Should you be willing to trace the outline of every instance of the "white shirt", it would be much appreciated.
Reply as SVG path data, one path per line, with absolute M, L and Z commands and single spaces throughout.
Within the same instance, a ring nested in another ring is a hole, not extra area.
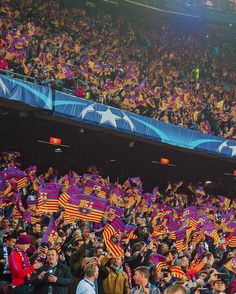
M 93 283 L 85 278 L 84 279 L 80 281 L 78 285 L 76 290 L 76 294 L 96 294 L 95 286 L 94 283 Z

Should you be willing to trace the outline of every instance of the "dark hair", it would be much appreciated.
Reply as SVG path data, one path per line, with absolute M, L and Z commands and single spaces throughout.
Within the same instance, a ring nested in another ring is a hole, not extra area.
M 48 242 L 43 242 L 39 245 L 42 247 L 48 247 L 49 248 L 50 247 L 50 243 Z
M 48 249 L 48 253 L 50 251 L 55 251 L 58 257 L 59 255 L 59 253 L 55 247 L 52 247 Z
M 9 218 L 5 217 L 3 217 L 1 221 L 6 220 L 8 220 L 10 223 Z
M 212 286 L 214 286 L 216 282 L 220 281 L 224 283 L 226 286 L 226 282 L 224 278 L 217 278 L 217 280 L 214 280 L 212 284 L 214 285 Z
M 24 233 L 27 233 L 27 231 L 23 229 L 21 229 L 17 232 L 17 236 L 19 236 Z
M 137 242 L 139 243 L 135 243 L 132 248 L 132 254 L 134 254 L 136 252 L 141 250 L 142 249 L 142 245 L 141 242 Z
M 5 239 L 5 241 L 10 241 L 12 239 L 17 239 L 17 236 L 12 234 L 10 235 L 8 235 Z
M 61 238 L 66 236 L 66 234 L 63 230 L 59 230 L 58 232 L 58 236 L 61 237 Z
M 174 255 L 177 255 L 178 254 L 178 250 L 175 248 L 173 248 L 168 252 Z
M 167 245 L 169 248 L 170 246 L 168 242 L 162 242 L 161 246 L 162 245 Z

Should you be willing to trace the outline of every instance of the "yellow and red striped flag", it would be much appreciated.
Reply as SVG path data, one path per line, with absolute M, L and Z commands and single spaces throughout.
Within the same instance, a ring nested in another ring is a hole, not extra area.
M 236 232 L 233 232 L 228 244 L 229 247 L 236 247 Z
M 80 194 L 77 196 L 71 196 L 67 201 L 65 205 L 65 211 L 64 218 L 67 219 L 71 219 L 76 218 L 86 220 L 86 221 L 101 222 L 108 202 L 106 199 L 99 198 L 94 196 L 84 194 Z
M 28 181 L 27 177 L 23 177 L 17 181 L 17 189 L 20 190 L 20 189 L 25 187 L 28 183 Z
M 39 212 L 57 212 L 59 207 L 58 204 L 58 200 L 61 192 L 62 186 L 63 185 L 57 184 L 48 183 L 43 186 L 45 187 L 39 187 L 38 194 L 38 203 L 37 207 Z
M 182 270 L 180 266 L 174 265 L 176 266 L 171 266 L 170 269 L 173 276 L 175 278 L 182 280 L 187 280 L 187 276 L 185 272 Z
M 110 192 L 109 199 L 112 203 L 119 207 L 125 207 L 125 205 L 122 192 L 119 188 L 114 188 L 116 189 L 112 189 L 114 190 Z
M 122 220 L 117 217 L 111 223 L 106 225 L 103 232 L 103 236 L 105 243 L 107 249 L 110 254 L 114 257 L 118 257 L 124 254 L 124 251 L 122 247 L 122 240 L 124 232 L 124 225 L 122 221 Z
M 189 226 L 192 227 L 193 230 L 197 230 L 196 229 L 198 222 L 194 219 L 191 217 L 190 216 L 189 222 Z
M 163 261 L 164 262 L 159 262 L 156 266 L 156 270 L 157 272 L 161 271 L 162 268 L 168 266 L 167 262 Z
M 226 267 L 229 271 L 234 273 L 235 275 L 236 273 L 236 255 L 234 255 L 234 257 L 225 264 L 225 269 Z
M 97 197 L 106 199 L 106 197 L 108 190 L 106 187 L 99 183 L 95 181 L 87 180 L 84 185 L 84 193 L 90 195 L 96 195 Z

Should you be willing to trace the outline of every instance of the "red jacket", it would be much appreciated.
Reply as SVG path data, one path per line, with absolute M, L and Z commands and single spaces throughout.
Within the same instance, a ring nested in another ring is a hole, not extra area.
M 9 261 L 9 266 L 11 270 L 12 276 L 12 284 L 13 286 L 17 286 L 21 285 L 25 283 L 25 279 L 29 273 L 30 276 L 34 271 L 35 270 L 33 266 L 30 266 L 26 268 L 23 268 L 22 260 L 20 255 L 17 251 L 13 250 L 14 251 L 10 254 Z

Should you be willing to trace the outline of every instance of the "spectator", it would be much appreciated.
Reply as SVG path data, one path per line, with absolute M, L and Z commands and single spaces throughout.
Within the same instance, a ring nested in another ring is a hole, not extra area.
M 78 285 L 77 289 L 76 290 L 76 294 L 96 294 L 95 280 L 96 281 L 98 277 L 98 267 L 92 263 L 89 263 L 85 266 L 84 271 L 85 276 L 84 278 Z
M 159 280 L 157 284 L 157 285 L 162 292 L 170 286 L 175 282 L 175 279 L 174 279 L 171 271 L 169 267 L 167 266 L 166 266 L 162 268 L 160 273 L 159 276 Z
M 64 294 L 68 293 L 68 286 L 73 282 L 72 276 L 70 270 L 67 265 L 64 264 L 59 261 L 59 255 L 56 249 L 50 248 L 47 252 L 47 264 L 41 267 L 32 278 L 32 282 L 34 285 L 34 294 L 46 294 L 51 293 Z
M 150 274 L 148 269 L 147 268 L 147 267 L 142 266 L 135 269 L 134 279 L 135 283 L 137 286 L 133 288 L 132 287 L 131 294 L 147 294 L 145 293 L 152 294 L 159 294 L 160 292 L 160 290 L 149 282 L 149 280 Z
M 0 248 L 0 288 L 6 285 L 11 284 L 12 277 L 9 266 L 9 257 L 15 245 L 16 241 L 16 237 L 13 235 L 8 235 Z
M 0 55 L 0 70 L 7 70 L 9 66 L 8 67 L 8 62 L 7 61 L 4 57 Z
M 226 294 L 226 282 L 222 279 L 217 279 L 217 280 L 213 282 L 212 287 L 212 294 Z
M 21 235 L 17 240 L 17 244 L 10 255 L 9 262 L 9 266 L 11 270 L 12 276 L 12 283 L 13 293 L 16 294 L 27 294 L 29 291 L 29 286 L 26 281 L 30 278 L 34 271 L 42 266 L 42 263 L 38 262 L 34 263 L 34 265 L 31 265 L 27 256 L 26 252 L 29 247 L 31 243 L 31 242 L 30 238 L 26 235 Z
M 13 293 L 27 293 L 31 284 L 31 293 L 66 293 L 75 294 L 77 285 L 81 280 L 85 283 L 84 275 L 87 264 L 93 264 L 99 273 L 92 277 L 96 293 L 102 294 L 119 293 L 169 293 L 183 293 L 183 286 L 190 293 L 198 294 L 205 288 L 211 293 L 226 292 L 225 287 L 233 292 L 236 276 L 235 232 L 236 224 L 236 201 L 217 193 L 218 183 L 213 193 L 208 185 L 208 193 L 200 183 L 183 185 L 182 181 L 178 183 L 170 181 L 167 188 L 163 184 L 163 190 L 155 187 L 151 193 L 145 193 L 140 178 L 128 178 L 124 184 L 111 183 L 108 178 L 103 178 L 96 173 L 80 175 L 71 172 L 59 178 L 59 173 L 46 183 L 34 173 L 21 191 L 26 199 L 30 196 L 36 180 L 38 189 L 34 193 L 34 200 L 40 199 L 42 191 L 46 188 L 49 195 L 50 189 L 53 191 L 52 206 L 46 206 L 48 202 L 38 201 L 33 210 L 29 209 L 30 215 L 24 213 L 32 203 L 27 201 L 19 208 L 14 202 L 15 197 L 20 192 L 13 190 L 9 192 L 5 187 L 9 180 L 13 180 L 15 171 L 18 176 L 27 172 L 20 169 L 5 155 L 0 158 L 1 170 L 0 190 L 3 204 L 8 206 L 0 211 L 5 216 L 6 210 L 11 211 L 9 220 L 2 219 L 2 229 L 9 228 L 4 232 L 5 254 L 0 251 L 0 270 L 7 270 L 7 259 L 12 247 L 15 241 L 12 237 L 12 224 L 16 216 L 18 220 L 13 232 L 19 236 L 16 247 L 12 251 L 9 258 L 9 264 L 12 275 Z M 31 256 L 29 262 L 27 255 L 31 241 L 26 232 L 31 228 L 31 222 L 47 224 L 42 238 L 36 239 L 37 248 L 31 246 Z M 73 203 L 75 194 L 85 195 L 89 201 L 89 213 L 87 208 L 88 202 L 82 201 L 82 210 L 79 202 L 79 209 L 68 207 L 66 201 Z M 98 214 L 103 217 L 94 221 L 89 220 L 93 202 L 106 204 Z M 4 202 L 5 197 L 12 202 Z M 10 164 L 14 169 L 6 168 Z M 70 267 L 73 277 L 68 268 L 67 263 Z M 54 211 L 58 205 L 60 210 Z M 63 210 L 59 205 L 65 205 Z M 102 190 L 94 192 L 98 188 Z M 38 268 L 33 274 L 34 268 Z M 54 210 L 49 212 L 50 207 Z M 26 229 L 22 229 L 23 224 Z
M 113 293 L 128 294 L 130 293 L 130 291 L 127 273 L 124 270 L 122 265 L 123 263 L 122 256 L 115 258 L 111 258 L 104 257 L 101 262 L 101 263 L 105 265 L 108 272 L 108 277 L 103 281 L 104 293 L 107 294 Z
M 187 294 L 187 292 L 185 288 L 182 285 L 176 284 L 174 285 L 173 285 L 169 287 L 165 290 L 164 294 Z
M 31 239 L 33 242 L 34 244 L 36 240 L 37 239 L 42 237 L 41 228 L 41 224 L 39 222 L 35 222 L 37 223 L 34 223 L 32 227 L 32 231 L 29 235 Z
M 76 288 L 78 284 L 83 278 L 83 274 L 82 261 L 86 254 L 86 250 L 88 250 L 88 244 L 89 240 L 88 238 L 85 242 L 83 239 L 79 239 L 74 242 L 74 250 L 70 258 L 70 267 L 73 278 L 73 283 L 70 288 L 71 288 L 71 292 L 74 293 Z
M 75 92 L 76 96 L 84 98 L 85 96 L 85 92 L 83 88 L 79 86 L 77 87 Z
M 2 217 L 1 224 L 1 230 L 4 231 L 8 231 L 10 226 L 10 222 L 8 218 L 4 217 L 3 219 Z

